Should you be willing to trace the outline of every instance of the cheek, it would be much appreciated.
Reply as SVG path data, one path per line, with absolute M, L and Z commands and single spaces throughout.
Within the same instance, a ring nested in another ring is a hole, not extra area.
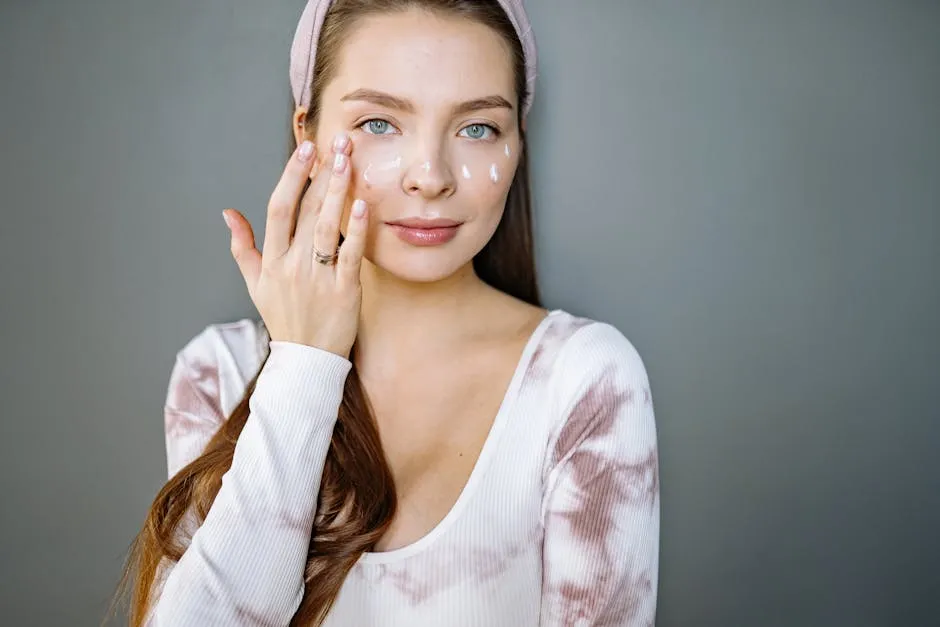
M 404 166 L 401 146 L 397 146 L 395 142 L 384 140 L 368 139 L 354 143 L 351 160 L 352 168 L 352 189 L 356 197 L 360 197 L 369 202 L 373 198 L 392 189 L 399 189 L 402 172 Z
M 351 168 L 351 179 L 341 223 L 341 231 L 345 236 L 352 204 L 357 198 L 365 201 L 369 209 L 370 222 L 381 215 L 376 210 L 389 192 L 400 189 L 403 159 L 399 148 L 373 141 L 354 141 L 350 162 Z
M 499 194 L 506 193 L 514 175 L 518 163 L 515 144 L 504 140 L 482 149 L 478 146 L 468 146 L 466 150 L 459 151 L 454 160 L 454 169 L 459 183 L 465 185 L 469 184 L 481 190 L 490 185 L 490 191 Z
M 499 143 L 490 150 L 469 150 L 458 156 L 454 166 L 454 174 L 457 178 L 458 187 L 466 190 L 477 199 L 478 206 L 488 211 L 493 207 L 502 208 L 509 191 L 518 163 L 515 153 L 507 143 Z
M 474 239 L 479 238 L 489 239 L 502 219 L 511 182 L 512 167 L 507 166 L 500 166 L 498 183 L 493 183 L 489 176 L 489 168 L 482 168 L 477 171 L 471 170 L 471 179 L 461 181 L 462 192 L 469 210 L 467 217 L 471 219 L 470 227 L 475 234 Z

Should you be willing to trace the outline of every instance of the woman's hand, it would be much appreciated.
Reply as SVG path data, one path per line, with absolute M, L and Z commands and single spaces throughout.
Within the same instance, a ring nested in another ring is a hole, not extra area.
M 357 331 L 361 301 L 360 270 L 368 221 L 365 202 L 357 199 L 353 204 L 346 235 L 335 262 L 321 263 L 316 259 L 315 250 L 328 258 L 336 252 L 340 235 L 340 225 L 349 186 L 351 166 L 349 157 L 352 147 L 348 136 L 340 136 L 321 163 L 307 192 L 303 194 L 303 188 L 313 169 L 315 148 L 311 142 L 303 142 L 291 157 L 269 201 L 263 251 L 257 250 L 252 226 L 239 212 L 228 208 L 223 214 L 232 234 L 231 251 L 244 278 L 251 298 L 262 317 L 272 341 L 294 342 L 326 350 L 348 359 Z M 294 214 L 299 200 L 300 205 L 294 229 Z

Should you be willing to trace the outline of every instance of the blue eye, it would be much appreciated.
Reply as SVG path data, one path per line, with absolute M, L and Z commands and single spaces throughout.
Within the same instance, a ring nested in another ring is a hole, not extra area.
M 388 134 L 389 129 L 394 128 L 388 121 L 380 119 L 370 119 L 359 126 L 363 127 L 369 134 L 378 135 L 383 135 Z
M 476 140 L 482 140 L 487 139 L 498 134 L 498 132 L 491 126 L 484 124 L 471 124 L 461 130 L 461 134 L 467 133 L 463 136 Z M 488 131 L 491 135 L 487 135 Z

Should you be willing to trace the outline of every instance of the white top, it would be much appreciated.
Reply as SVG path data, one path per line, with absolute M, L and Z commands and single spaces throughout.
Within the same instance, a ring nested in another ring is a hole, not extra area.
M 657 592 L 660 513 L 656 429 L 649 385 L 644 365 L 632 344 L 613 326 L 554 310 L 541 322 L 528 341 L 477 462 L 453 509 L 424 538 L 397 550 L 364 554 L 349 574 L 324 625 L 333 626 L 401 625 L 410 627 L 653 626 Z M 250 415 L 236 445 L 232 465 L 204 522 L 182 533 L 192 541 L 176 565 L 165 558 L 157 580 L 150 624 L 158 627 L 288 625 L 304 593 L 303 575 L 323 465 L 351 362 L 329 352 L 290 342 L 270 341 L 262 322 L 247 319 L 208 326 L 177 354 L 164 411 L 169 476 L 194 459 L 244 395 L 245 388 L 270 350 L 250 402 Z

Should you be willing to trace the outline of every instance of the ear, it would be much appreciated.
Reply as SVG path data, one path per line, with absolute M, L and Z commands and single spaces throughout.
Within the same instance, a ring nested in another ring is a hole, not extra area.
M 307 113 L 307 109 L 299 105 L 295 110 L 292 116 L 291 124 L 296 145 L 299 146 L 304 139 L 313 139 L 305 134 L 305 125 Z M 312 181 L 318 169 L 314 167 L 309 174 Z M 318 152 L 315 160 L 315 164 L 319 163 L 321 158 Z
M 292 117 L 292 128 L 296 144 L 298 145 L 306 138 L 304 130 L 304 124 L 306 119 L 307 111 L 305 107 L 300 106 L 296 108 Z

